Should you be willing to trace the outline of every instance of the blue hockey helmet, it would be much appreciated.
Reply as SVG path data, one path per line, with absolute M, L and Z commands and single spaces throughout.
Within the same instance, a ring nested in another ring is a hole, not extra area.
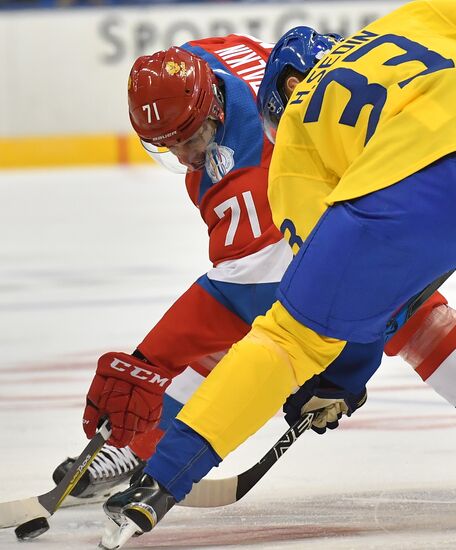
M 265 73 L 259 88 L 257 99 L 258 110 L 263 120 L 264 130 L 270 142 L 275 143 L 275 136 L 279 121 L 284 111 L 287 100 L 284 92 L 281 88 L 283 83 L 281 78 L 285 69 L 289 67 L 304 75 L 308 73 L 325 54 L 333 47 L 335 43 L 344 40 L 341 36 L 334 34 L 319 35 L 314 29 L 304 26 L 297 26 L 288 31 L 281 37 L 272 50 L 265 68 Z

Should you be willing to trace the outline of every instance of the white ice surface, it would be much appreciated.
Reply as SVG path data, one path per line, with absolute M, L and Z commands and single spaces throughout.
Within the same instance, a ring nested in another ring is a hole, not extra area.
M 107 350 L 132 350 L 176 297 L 208 268 L 206 229 L 186 195 L 182 179 L 154 168 L 96 169 L 97 170 L 0 172 L 1 233 L 0 256 L 0 502 L 47 492 L 53 485 L 49 475 L 65 456 L 78 454 L 86 444 L 80 421 L 86 391 L 98 356 Z M 125 548 L 210 549 L 304 549 L 327 550 L 370 549 L 456 549 L 456 413 L 399 360 L 387 359 L 371 382 L 369 402 L 338 430 L 322 437 L 306 432 L 254 490 L 238 504 L 216 510 L 174 509 L 152 533 L 130 541 Z M 99 504 L 59 510 L 50 520 L 51 530 L 30 544 L 37 550 L 80 550 L 96 548 L 105 518 Z M 286 428 L 283 418 L 276 417 L 211 475 L 219 477 L 236 473 L 256 462 Z M 12 529 L 0 531 L 0 550 L 18 548 Z M 456 283 L 450 280 L 443 290 L 455 303 Z

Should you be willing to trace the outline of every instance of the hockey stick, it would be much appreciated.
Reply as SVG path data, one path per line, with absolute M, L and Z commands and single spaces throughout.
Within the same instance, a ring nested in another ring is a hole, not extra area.
M 7 502 L 0 503 L 0 528 L 14 527 L 36 518 L 47 518 L 54 514 L 68 494 L 70 493 L 97 455 L 107 440 L 110 436 L 111 432 L 108 421 L 105 421 L 98 431 L 75 461 L 71 468 L 53 490 L 38 496 Z
M 187 496 L 179 505 L 190 507 L 213 507 L 222 506 L 236 502 L 251 490 L 298 438 L 303 433 L 311 427 L 314 415 L 313 413 L 307 413 L 289 428 L 265 455 L 262 459 L 247 470 L 235 476 L 221 479 L 204 479 L 193 486 L 192 490 Z
M 302 433 L 311 427 L 313 417 L 313 413 L 308 413 L 287 430 L 280 439 L 266 454 L 260 461 L 247 470 L 235 476 L 221 479 L 204 479 L 194 485 L 192 490 L 179 505 L 190 507 L 214 507 L 227 505 L 236 502 L 248 493 L 296 440 Z M 385 342 L 391 338 L 432 294 L 450 277 L 454 269 L 441 276 L 431 283 L 422 291 L 411 298 L 396 312 L 388 323 L 385 335 Z

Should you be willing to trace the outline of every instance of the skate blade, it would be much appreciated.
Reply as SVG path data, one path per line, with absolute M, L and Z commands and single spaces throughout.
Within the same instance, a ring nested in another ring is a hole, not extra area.
M 117 550 L 123 547 L 126 542 L 136 533 L 140 533 L 141 531 L 135 523 L 128 518 L 125 518 L 120 526 L 111 520 L 106 524 L 102 538 L 98 546 L 98 548 L 105 550 Z

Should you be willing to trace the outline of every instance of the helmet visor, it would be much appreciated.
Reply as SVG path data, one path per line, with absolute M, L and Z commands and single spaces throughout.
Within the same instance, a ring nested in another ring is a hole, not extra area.
M 187 167 L 181 163 L 178 159 L 168 148 L 161 146 L 157 146 L 145 141 L 141 139 L 141 143 L 144 148 L 150 157 L 164 167 L 170 171 L 175 173 L 184 174 L 187 172 Z
M 267 137 L 272 144 L 275 144 L 276 134 L 280 119 L 284 111 L 284 104 L 279 94 L 275 90 L 270 93 L 269 99 L 262 113 L 263 127 L 265 133 Z

